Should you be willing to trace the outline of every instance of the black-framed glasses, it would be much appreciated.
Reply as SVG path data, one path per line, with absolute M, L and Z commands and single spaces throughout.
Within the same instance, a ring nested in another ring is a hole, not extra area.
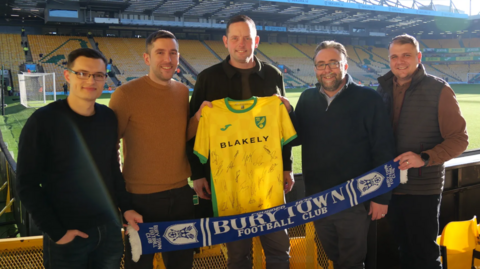
M 84 72 L 79 72 L 68 69 L 71 72 L 76 75 L 78 79 L 85 80 L 89 79 L 91 75 L 92 77 L 93 75 L 94 80 L 100 82 L 105 80 L 107 76 L 107 74 L 101 73 L 97 73 L 91 74 Z
M 330 68 L 331 69 L 335 69 L 339 68 L 341 62 L 337 61 L 333 61 L 335 62 L 325 63 L 320 63 L 314 66 L 318 70 L 325 70 L 328 65 Z

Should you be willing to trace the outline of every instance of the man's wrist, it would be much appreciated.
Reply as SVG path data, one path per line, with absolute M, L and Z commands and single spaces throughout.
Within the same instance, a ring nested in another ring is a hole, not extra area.
M 429 154 L 425 153 L 421 153 L 420 156 L 422 160 L 424 163 L 423 167 L 424 167 L 428 166 L 430 157 Z

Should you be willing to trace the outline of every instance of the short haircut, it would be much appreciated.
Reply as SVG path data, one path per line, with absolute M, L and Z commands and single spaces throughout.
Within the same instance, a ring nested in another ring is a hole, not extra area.
M 67 68 L 71 69 L 74 65 L 74 61 L 79 57 L 83 56 L 84 57 L 96 59 L 101 59 L 105 64 L 105 69 L 107 65 L 107 61 L 104 55 L 98 51 L 93 49 L 87 48 L 81 48 L 73 51 L 68 55 L 67 64 Z
M 317 56 L 318 52 L 324 49 L 332 48 L 344 55 L 346 61 L 348 57 L 348 56 L 347 52 L 345 48 L 341 43 L 333 41 L 323 41 L 316 47 L 313 58 L 313 61 L 315 61 L 315 57 Z
M 169 31 L 165 30 L 159 30 L 149 35 L 146 40 L 146 53 L 148 53 L 149 54 L 153 45 L 153 44 L 157 39 L 166 38 L 175 40 L 175 41 L 178 47 L 178 41 L 175 36 L 174 34 Z
M 403 35 L 399 35 L 393 38 L 388 47 L 390 50 L 391 45 L 395 43 L 396 44 L 402 44 L 400 45 L 406 44 L 410 44 L 414 45 L 418 53 L 419 51 L 420 53 L 420 48 L 419 43 L 416 39 L 416 38 L 410 35 L 406 34 L 401 34 Z
M 227 24 L 226 31 L 226 36 L 228 36 L 229 28 L 231 24 L 239 22 L 244 22 L 248 24 L 251 24 L 255 30 L 256 32 L 256 26 L 254 21 L 249 17 L 245 15 L 237 15 L 231 18 L 230 18 Z

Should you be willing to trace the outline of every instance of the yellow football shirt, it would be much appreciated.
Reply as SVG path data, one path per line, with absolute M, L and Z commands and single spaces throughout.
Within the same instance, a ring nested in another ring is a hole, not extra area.
M 196 136 L 194 151 L 204 165 L 210 157 L 212 195 L 213 209 L 215 216 L 225 216 L 257 211 L 277 206 L 284 203 L 284 193 L 282 147 L 296 137 L 296 132 L 292 124 L 285 106 L 277 96 L 270 97 L 253 97 L 247 100 L 235 100 L 228 98 L 212 101 L 213 108 L 207 106 L 203 108 Z

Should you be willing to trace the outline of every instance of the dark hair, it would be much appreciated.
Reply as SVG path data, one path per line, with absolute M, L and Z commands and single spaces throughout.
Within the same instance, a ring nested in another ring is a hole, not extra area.
M 240 22 L 244 22 L 252 25 L 256 32 L 256 27 L 254 21 L 249 17 L 245 15 L 237 15 L 231 18 L 230 18 L 227 24 L 226 30 L 226 34 L 228 37 L 228 33 L 230 25 L 234 23 Z
M 316 47 L 313 58 L 313 61 L 315 61 L 315 58 L 320 50 L 331 48 L 332 48 L 344 55 L 346 61 L 348 57 L 348 56 L 347 52 L 345 48 L 341 43 L 333 41 L 323 41 Z
M 393 38 L 388 47 L 390 50 L 391 45 L 395 43 L 398 44 L 402 45 L 406 44 L 410 44 L 414 45 L 418 53 L 419 51 L 420 53 L 420 48 L 419 43 L 416 39 L 416 38 L 412 36 L 407 34 L 402 34 L 404 35 L 399 35 Z
M 83 56 L 84 57 L 96 59 L 101 59 L 105 64 L 105 69 L 107 65 L 107 61 L 104 55 L 99 52 L 99 51 L 88 48 L 81 48 L 73 51 L 68 55 L 67 66 L 67 68 L 71 69 L 74 65 L 74 61 L 79 57 Z
M 165 38 L 174 39 L 178 46 L 178 41 L 175 36 L 174 34 L 169 31 L 165 30 L 159 30 L 149 35 L 146 40 L 146 53 L 148 53 L 149 55 L 152 46 L 154 42 L 158 39 Z

